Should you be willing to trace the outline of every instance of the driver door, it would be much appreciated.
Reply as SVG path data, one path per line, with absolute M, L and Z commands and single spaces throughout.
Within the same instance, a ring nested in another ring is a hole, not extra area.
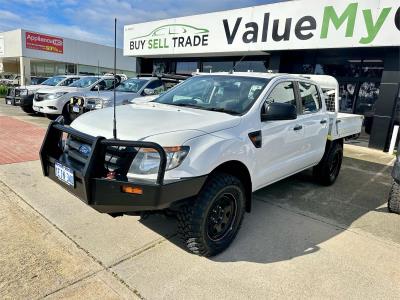
M 257 162 L 256 170 L 257 176 L 255 177 L 258 182 L 255 182 L 257 189 L 265 186 L 297 172 L 303 168 L 303 164 L 301 160 L 304 144 L 304 129 L 297 118 L 296 120 L 272 121 L 261 122 L 262 147 L 256 150 Z M 289 103 L 295 105 L 298 109 L 299 105 L 295 90 L 294 82 L 290 81 L 284 81 L 276 84 L 267 96 L 263 106 L 273 102 L 284 103 Z

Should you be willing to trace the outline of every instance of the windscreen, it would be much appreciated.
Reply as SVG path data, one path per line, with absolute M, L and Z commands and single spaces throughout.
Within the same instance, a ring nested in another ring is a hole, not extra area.
M 43 85 L 52 86 L 56 86 L 67 77 L 63 76 L 54 76 L 56 77 L 52 77 L 46 80 L 41 84 Z
M 128 79 L 128 80 L 121 82 L 119 86 L 116 89 L 116 91 L 122 92 L 126 92 L 137 93 L 148 81 L 149 80 L 141 79 Z
M 99 80 L 99 77 L 86 77 L 82 78 L 69 85 L 71 87 L 85 88 L 90 86 Z
M 263 91 L 269 80 L 265 78 L 234 76 L 225 76 L 221 75 L 215 76 L 197 76 L 187 80 L 173 89 L 157 98 L 154 102 L 172 105 L 181 106 L 207 110 L 224 112 L 236 115 L 242 114 L 248 111 Z

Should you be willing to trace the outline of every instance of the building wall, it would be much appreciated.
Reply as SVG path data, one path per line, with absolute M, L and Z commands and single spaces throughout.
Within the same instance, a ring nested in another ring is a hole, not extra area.
M 62 62 L 67 63 L 82 64 L 84 65 L 95 66 L 99 65 L 106 68 L 113 68 L 114 48 L 97 44 L 67 38 L 63 38 L 63 45 L 64 49 L 62 54 L 36 50 L 32 49 L 28 49 L 25 47 L 26 43 L 26 30 L 22 30 L 21 34 L 22 52 L 22 56 L 38 59 L 42 59 Z M 136 71 L 136 62 L 135 58 L 129 57 L 123 57 L 123 49 L 117 49 L 117 69 L 120 69 L 132 71 Z
M 47 51 L 31 49 L 26 48 L 26 30 L 19 29 L 0 33 L 0 37 L 2 37 L 4 41 L 4 54 L 0 54 L 0 62 L 2 57 L 3 57 L 6 62 L 11 58 L 15 58 L 24 57 L 36 60 L 48 61 L 53 63 L 58 62 L 97 67 L 98 65 L 104 68 L 113 69 L 114 65 L 114 48 L 93 43 L 66 38 L 60 37 L 63 41 L 63 53 L 56 53 Z M 131 57 L 123 57 L 123 49 L 117 49 L 117 69 L 135 72 L 136 70 L 136 59 Z
M 3 57 L 20 57 L 22 54 L 21 29 L 16 30 L 0 33 L 0 37 L 3 37 L 4 41 L 4 54 L 0 54 L 0 58 Z

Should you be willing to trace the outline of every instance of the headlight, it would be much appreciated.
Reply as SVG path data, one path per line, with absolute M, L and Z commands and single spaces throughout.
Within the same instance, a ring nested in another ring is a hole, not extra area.
M 141 148 L 135 157 L 133 161 L 129 170 L 128 175 L 144 175 L 157 174 L 160 164 L 160 158 L 159 154 L 156 150 L 148 148 Z M 188 154 L 190 148 L 187 146 L 178 146 L 174 147 L 164 147 L 167 157 L 166 170 L 170 170 L 177 167 L 181 164 Z
M 46 97 L 47 100 L 52 100 L 57 99 L 66 94 L 68 93 L 66 92 L 55 92 L 57 93 L 50 94 L 49 93 Z
M 111 101 L 107 99 L 96 99 L 95 102 L 95 107 L 96 109 L 100 109 L 105 108 L 110 106 Z
M 25 96 L 28 95 L 28 90 L 26 89 L 22 89 L 21 91 L 20 89 L 20 94 L 21 96 Z

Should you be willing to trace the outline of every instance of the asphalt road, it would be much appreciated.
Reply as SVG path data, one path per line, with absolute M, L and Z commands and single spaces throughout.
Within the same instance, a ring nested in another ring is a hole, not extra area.
M 0 165 L 0 241 L 0 299 L 15 299 L 67 298 L 76 299 L 130 299 L 134 298 L 157 299 L 211 299 L 320 298 L 391 299 L 400 298 L 400 216 L 388 213 L 386 203 L 391 181 L 390 173 L 393 157 L 369 149 L 349 145 L 344 148 L 346 157 L 340 177 L 334 186 L 326 188 L 314 184 L 306 171 L 255 193 L 253 212 L 245 216 L 244 223 L 235 241 L 227 251 L 211 259 L 198 257 L 187 253 L 177 239 L 175 221 L 162 216 L 151 216 L 146 219 L 129 216 L 114 219 L 106 215 L 99 214 L 42 176 L 39 160 L 21 157 L 22 161 Z M 11 116 L 13 120 L 44 128 L 49 121 L 41 117 L 27 116 L 16 107 L 6 107 L 0 98 L 0 143 L 4 138 L 5 117 Z M 16 147 L 17 141 L 9 141 L 9 147 Z M 30 149 L 20 140 L 21 146 Z

